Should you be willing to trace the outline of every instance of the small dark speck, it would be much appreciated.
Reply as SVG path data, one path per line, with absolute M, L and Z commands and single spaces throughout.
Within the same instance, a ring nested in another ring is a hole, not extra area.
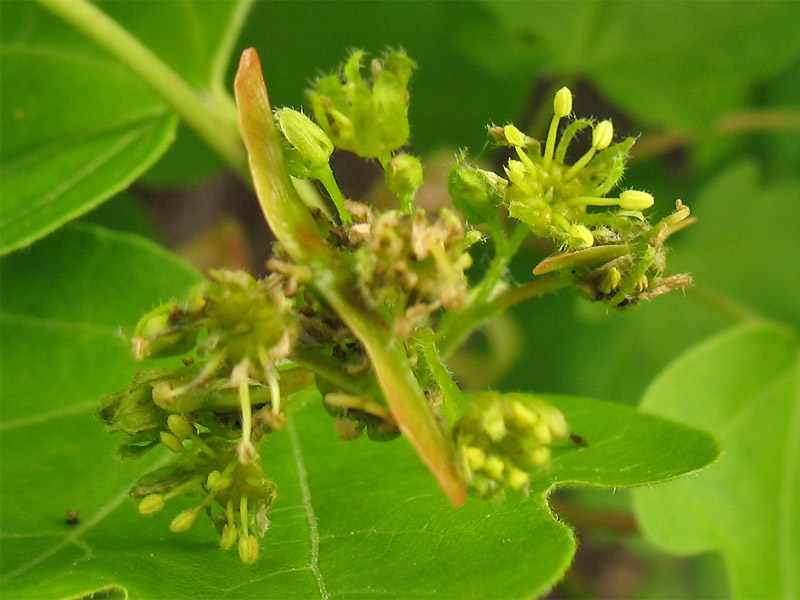
M 74 509 L 70 509 L 66 511 L 65 518 L 65 523 L 69 525 L 78 525 L 81 521 L 81 516 L 79 511 Z
M 576 434 L 570 434 L 570 438 L 575 444 L 583 447 L 587 447 L 589 445 L 587 441 L 582 437 Z

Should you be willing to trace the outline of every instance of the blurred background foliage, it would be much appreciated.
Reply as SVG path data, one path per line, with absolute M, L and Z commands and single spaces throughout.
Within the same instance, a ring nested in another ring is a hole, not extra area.
M 456 374 L 466 386 L 584 395 L 630 404 L 638 403 L 648 383 L 677 355 L 703 338 L 756 315 L 800 327 L 800 77 L 800 3 L 796 2 L 425 2 L 270 2 L 255 2 L 234 54 L 251 45 L 260 52 L 273 105 L 305 106 L 304 92 L 313 76 L 340 63 L 348 49 L 359 47 L 375 54 L 386 48 L 403 47 L 419 66 L 411 85 L 412 150 L 424 156 L 431 180 L 422 196 L 434 206 L 446 200 L 441 166 L 464 146 L 487 164 L 499 166 L 505 158 L 486 143 L 486 124 L 513 122 L 537 138 L 544 137 L 553 90 L 568 84 L 575 93 L 576 115 L 614 118 L 617 135 L 640 135 L 624 186 L 652 191 L 659 211 L 668 212 L 678 197 L 690 206 L 700 222 L 674 238 L 671 271 L 690 271 L 698 284 L 685 295 L 673 294 L 625 313 L 611 312 L 564 293 L 523 304 L 510 315 L 489 323 L 452 362 Z M 225 171 L 223 163 L 187 128 L 180 124 L 176 142 L 130 191 L 118 195 L 83 219 L 163 240 L 203 266 L 225 262 L 260 270 L 270 237 L 248 190 Z M 730 594 L 718 554 L 678 560 L 653 549 L 638 535 L 627 493 L 560 492 L 554 506 L 583 536 L 574 569 L 553 593 L 554 597 L 724 597 Z M 147 20 L 136 18 L 142 2 L 108 2 L 99 4 L 196 85 L 204 81 L 213 44 L 207 36 L 225 2 L 206 3 L 188 17 L 180 2 L 149 3 Z M 344 190 L 361 199 L 381 197 L 374 166 L 338 155 Z M 548 248 L 530 247 L 512 264 L 513 277 L 524 283 Z M 76 35 L 54 21 L 51 37 Z M 25 19 L 3 25 L 13 34 Z M 232 82 L 234 59 L 225 81 Z

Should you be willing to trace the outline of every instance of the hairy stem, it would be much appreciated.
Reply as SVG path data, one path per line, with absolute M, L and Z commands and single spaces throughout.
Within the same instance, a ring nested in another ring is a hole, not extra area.
M 149 49 L 105 13 L 86 0 L 37 0 L 40 4 L 65 21 L 106 50 L 141 78 L 166 100 L 185 122 L 241 176 L 247 181 L 246 154 L 239 135 L 231 118 L 230 107 L 202 96 Z M 245 16 L 237 11 L 234 15 L 242 22 Z
M 467 409 L 468 403 L 463 393 L 453 379 L 450 373 L 442 361 L 434 341 L 433 331 L 429 329 L 420 330 L 417 340 L 417 345 L 421 351 L 426 364 L 443 395 L 442 413 L 448 423 L 452 426 Z
M 496 315 L 512 306 L 530 298 L 540 296 L 570 285 L 571 279 L 568 275 L 557 275 L 551 277 L 541 278 L 519 287 L 507 291 L 486 303 L 474 304 L 459 312 L 459 318 L 451 322 L 449 327 L 440 329 L 437 333 L 437 345 L 442 356 L 446 358 L 459 346 L 481 321 Z

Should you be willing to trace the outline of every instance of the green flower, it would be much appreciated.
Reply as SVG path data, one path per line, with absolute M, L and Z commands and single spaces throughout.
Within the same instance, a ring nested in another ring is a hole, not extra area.
M 394 51 L 388 53 L 381 59 L 372 60 L 369 67 L 369 75 L 365 78 L 362 73 L 362 63 L 365 53 L 359 50 L 352 53 L 344 65 L 341 74 L 327 75 L 317 80 L 309 94 L 316 121 L 338 148 L 345 149 L 365 158 L 378 158 L 383 162 L 387 162 L 391 153 L 404 145 L 409 138 L 408 109 L 409 97 L 407 86 L 415 63 L 402 52 Z

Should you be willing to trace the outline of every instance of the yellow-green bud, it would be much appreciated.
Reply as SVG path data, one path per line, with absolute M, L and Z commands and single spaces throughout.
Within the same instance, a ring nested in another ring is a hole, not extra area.
M 222 533 L 220 543 L 220 548 L 224 550 L 228 550 L 235 544 L 238 537 L 238 532 L 236 527 L 229 524 L 225 524 Z
M 499 441 L 506 435 L 506 428 L 502 413 L 497 407 L 491 407 L 489 410 L 485 411 L 481 418 L 483 428 L 489 437 L 494 441 Z
M 569 229 L 568 232 L 571 236 L 578 239 L 582 241 L 586 247 L 591 247 L 594 243 L 594 238 L 590 230 L 586 227 L 582 225 L 578 224 L 572 224 Z
M 626 190 L 619 195 L 619 203 L 620 207 L 626 210 L 633 210 L 640 211 L 651 207 L 654 203 L 654 197 L 647 192 L 634 190 Z
M 194 430 L 192 426 L 183 415 L 175 414 L 170 414 L 167 420 L 168 427 L 177 438 L 182 439 L 186 439 L 192 436 Z
M 246 535 L 239 538 L 238 546 L 239 556 L 243 563 L 248 564 L 252 564 L 257 560 L 259 552 L 259 545 L 255 536 L 251 535 Z
M 163 498 L 160 494 L 150 494 L 140 501 L 138 508 L 140 515 L 147 516 L 154 514 L 160 511 L 164 508 L 165 502 Z
M 533 432 L 536 438 L 543 444 L 548 444 L 552 442 L 553 438 L 550 428 L 547 423 L 543 421 L 539 421 L 533 428 Z
M 525 430 L 530 429 L 538 420 L 537 414 L 523 406 L 520 402 L 514 402 L 512 405 L 513 416 L 512 417 L 514 424 L 518 427 Z
M 613 126 L 610 120 L 603 120 L 594 127 L 592 134 L 592 146 L 598 150 L 602 150 L 608 147 L 611 143 L 613 139 Z
M 183 452 L 184 448 L 179 438 L 171 433 L 165 432 L 161 432 L 160 435 L 161 442 L 165 445 L 171 450 L 176 453 Z
M 208 474 L 206 486 L 210 491 L 221 491 L 229 487 L 231 483 L 230 479 L 221 475 L 220 471 L 214 470 Z
M 401 153 L 393 157 L 387 165 L 385 172 L 385 180 L 390 190 L 402 199 L 413 195 L 416 191 L 423 183 L 423 169 L 420 161 L 417 157 L 405 153 Z
M 509 471 L 507 477 L 507 482 L 510 487 L 515 490 L 519 490 L 525 487 L 529 483 L 530 479 L 529 474 L 522 470 L 515 467 L 512 467 Z
M 551 449 L 545 446 L 536 448 L 532 451 L 530 455 L 530 459 L 532 464 L 538 467 L 542 467 L 548 464 L 550 460 L 551 456 Z
M 187 509 L 178 514 L 171 522 L 169 527 L 172 532 L 177 533 L 185 532 L 193 525 L 197 518 L 197 512 L 191 509 Z
M 497 457 L 493 456 L 486 459 L 485 463 L 482 470 L 486 473 L 491 477 L 495 479 L 499 479 L 502 475 L 505 468 L 503 461 Z
M 508 185 L 507 181 L 493 172 L 474 167 L 463 161 L 463 157 L 459 157 L 448 172 L 448 190 L 455 206 L 464 216 L 468 221 L 474 224 L 484 223 L 496 218 L 496 209 L 502 202 Z
M 572 112 L 572 101 L 573 99 L 571 91 L 567 87 L 563 87 L 555 93 L 553 106 L 556 117 L 561 118 L 565 117 Z
M 327 134 L 307 116 L 301 112 L 290 108 L 283 108 L 275 111 L 275 120 L 288 145 L 287 160 L 290 172 L 295 176 L 309 176 L 309 173 L 328 165 L 334 146 Z
M 503 130 L 504 136 L 506 140 L 511 146 L 518 147 L 524 147 L 525 143 L 525 137 L 523 133 L 515 126 L 512 124 L 504 126 Z
M 477 447 L 471 446 L 466 446 L 464 451 L 469 468 L 473 471 L 477 471 L 484 467 L 486 460 L 486 456 L 483 450 Z
M 135 327 L 132 338 L 132 353 L 135 359 L 140 360 L 151 357 L 161 357 L 172 356 L 186 352 L 195 345 L 197 336 L 197 329 L 177 326 L 179 319 L 186 316 L 186 312 L 178 303 L 171 302 L 159 306 L 142 316 Z

